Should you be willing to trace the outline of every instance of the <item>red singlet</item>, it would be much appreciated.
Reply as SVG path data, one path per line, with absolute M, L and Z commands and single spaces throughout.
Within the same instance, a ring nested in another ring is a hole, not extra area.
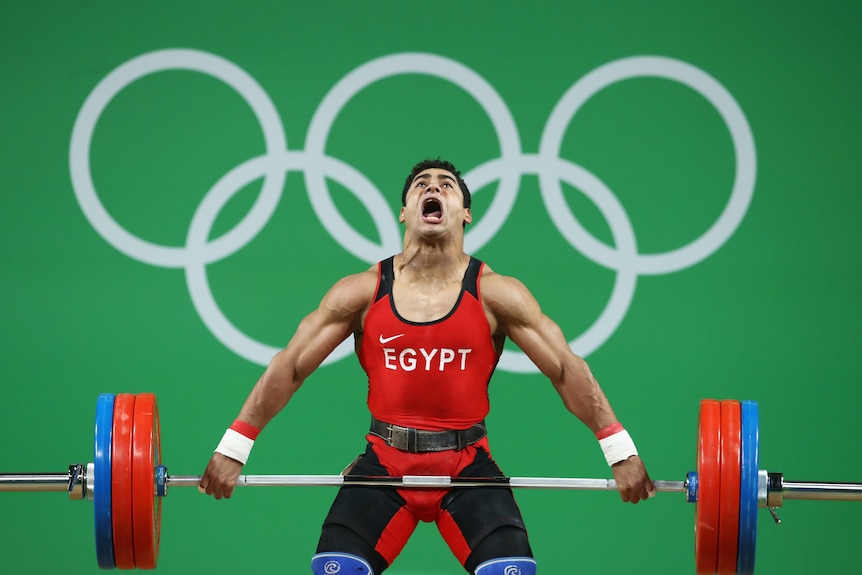
M 357 352 L 359 360 L 369 379 L 368 405 L 372 415 L 379 420 L 402 426 L 430 430 L 465 429 L 481 421 L 489 412 L 488 384 L 499 358 L 494 347 L 488 322 L 480 298 L 479 284 L 483 263 L 471 257 L 464 278 L 460 295 L 452 310 L 445 317 L 429 322 L 412 322 L 399 316 L 392 298 L 393 261 L 391 257 L 378 264 L 378 285 L 375 297 L 365 319 L 363 336 Z

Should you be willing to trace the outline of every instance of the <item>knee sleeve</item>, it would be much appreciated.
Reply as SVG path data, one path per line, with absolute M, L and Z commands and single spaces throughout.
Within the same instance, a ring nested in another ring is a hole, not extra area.
M 353 555 L 341 553 L 322 553 L 315 555 L 312 559 L 311 566 L 313 575 L 375 575 L 369 563 L 360 557 Z
M 533 558 L 525 557 L 509 557 L 489 560 L 479 565 L 474 571 L 474 575 L 536 575 L 536 563 Z

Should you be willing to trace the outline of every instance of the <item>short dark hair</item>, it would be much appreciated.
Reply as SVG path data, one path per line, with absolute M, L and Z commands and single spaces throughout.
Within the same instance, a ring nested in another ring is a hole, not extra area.
M 461 177 L 460 171 L 451 163 L 439 157 L 435 159 L 427 159 L 415 164 L 405 182 L 402 192 L 402 206 L 406 206 L 406 195 L 413 181 L 420 172 L 429 169 L 442 169 L 448 171 L 454 175 L 463 194 L 463 207 L 468 209 L 471 205 L 471 194 L 466 184 Z

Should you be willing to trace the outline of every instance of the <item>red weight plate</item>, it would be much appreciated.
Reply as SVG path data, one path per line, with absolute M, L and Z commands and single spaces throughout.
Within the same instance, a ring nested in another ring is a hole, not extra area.
M 156 495 L 154 490 L 154 506 L 153 523 L 154 543 L 155 551 L 153 559 L 153 567 L 155 568 L 158 558 L 160 546 L 161 517 L 162 497 Z M 153 448 L 153 457 L 156 466 L 162 466 L 161 451 L 160 424 L 159 413 L 155 396 L 153 394 L 154 414 L 154 426 L 153 437 L 154 441 Z M 153 474 L 154 488 L 156 479 L 156 470 L 154 467 Z M 165 489 L 167 488 L 165 482 Z
M 695 551 L 696 573 L 700 575 L 711 575 L 715 573 L 717 564 L 720 488 L 720 427 L 721 411 L 719 401 L 711 399 L 703 399 L 700 405 L 697 452 L 698 498 L 696 509 L 695 534 Z
M 738 543 L 740 503 L 741 443 L 741 409 L 738 401 L 724 400 L 720 406 L 721 427 L 720 436 L 721 449 L 720 460 L 720 490 L 718 547 L 716 572 L 720 575 L 731 575 L 736 574 Z
M 133 454 L 132 477 L 133 512 L 133 529 L 135 560 L 137 569 L 154 569 L 157 562 L 160 538 L 161 501 L 155 494 L 155 467 L 161 464 L 159 419 L 155 395 L 147 393 L 136 396 L 132 450 Z
M 135 569 L 135 564 L 132 519 L 132 439 L 135 399 L 134 394 L 118 394 L 115 399 L 112 434 L 112 448 L 113 452 L 111 481 L 112 485 L 112 498 L 111 502 L 113 541 L 115 564 L 118 569 Z

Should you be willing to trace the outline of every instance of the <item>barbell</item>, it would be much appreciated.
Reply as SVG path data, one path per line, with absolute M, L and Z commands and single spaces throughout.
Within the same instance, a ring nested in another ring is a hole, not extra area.
M 93 500 L 96 556 L 100 569 L 155 569 L 160 545 L 162 502 L 170 486 L 198 486 L 201 476 L 171 476 L 162 462 L 159 413 L 155 394 L 100 394 L 96 406 L 94 459 L 92 463 L 70 465 L 66 473 L 24 474 L 0 473 L 0 491 L 48 492 L 67 491 L 71 499 Z M 686 501 L 695 504 L 695 570 L 698 575 L 752 574 L 754 570 L 758 508 L 768 508 L 776 523 L 780 522 L 776 512 L 785 499 L 862 501 L 862 483 L 796 482 L 786 481 L 781 473 L 759 470 L 759 413 L 756 401 L 703 399 L 700 403 L 696 455 L 696 470 L 688 473 L 684 481 L 654 481 L 657 492 L 684 492 Z M 515 477 L 466 478 L 442 476 L 412 476 L 394 477 L 345 475 L 240 475 L 237 486 L 385 486 L 409 489 L 487 488 L 493 487 L 580 490 L 617 490 L 614 479 Z

